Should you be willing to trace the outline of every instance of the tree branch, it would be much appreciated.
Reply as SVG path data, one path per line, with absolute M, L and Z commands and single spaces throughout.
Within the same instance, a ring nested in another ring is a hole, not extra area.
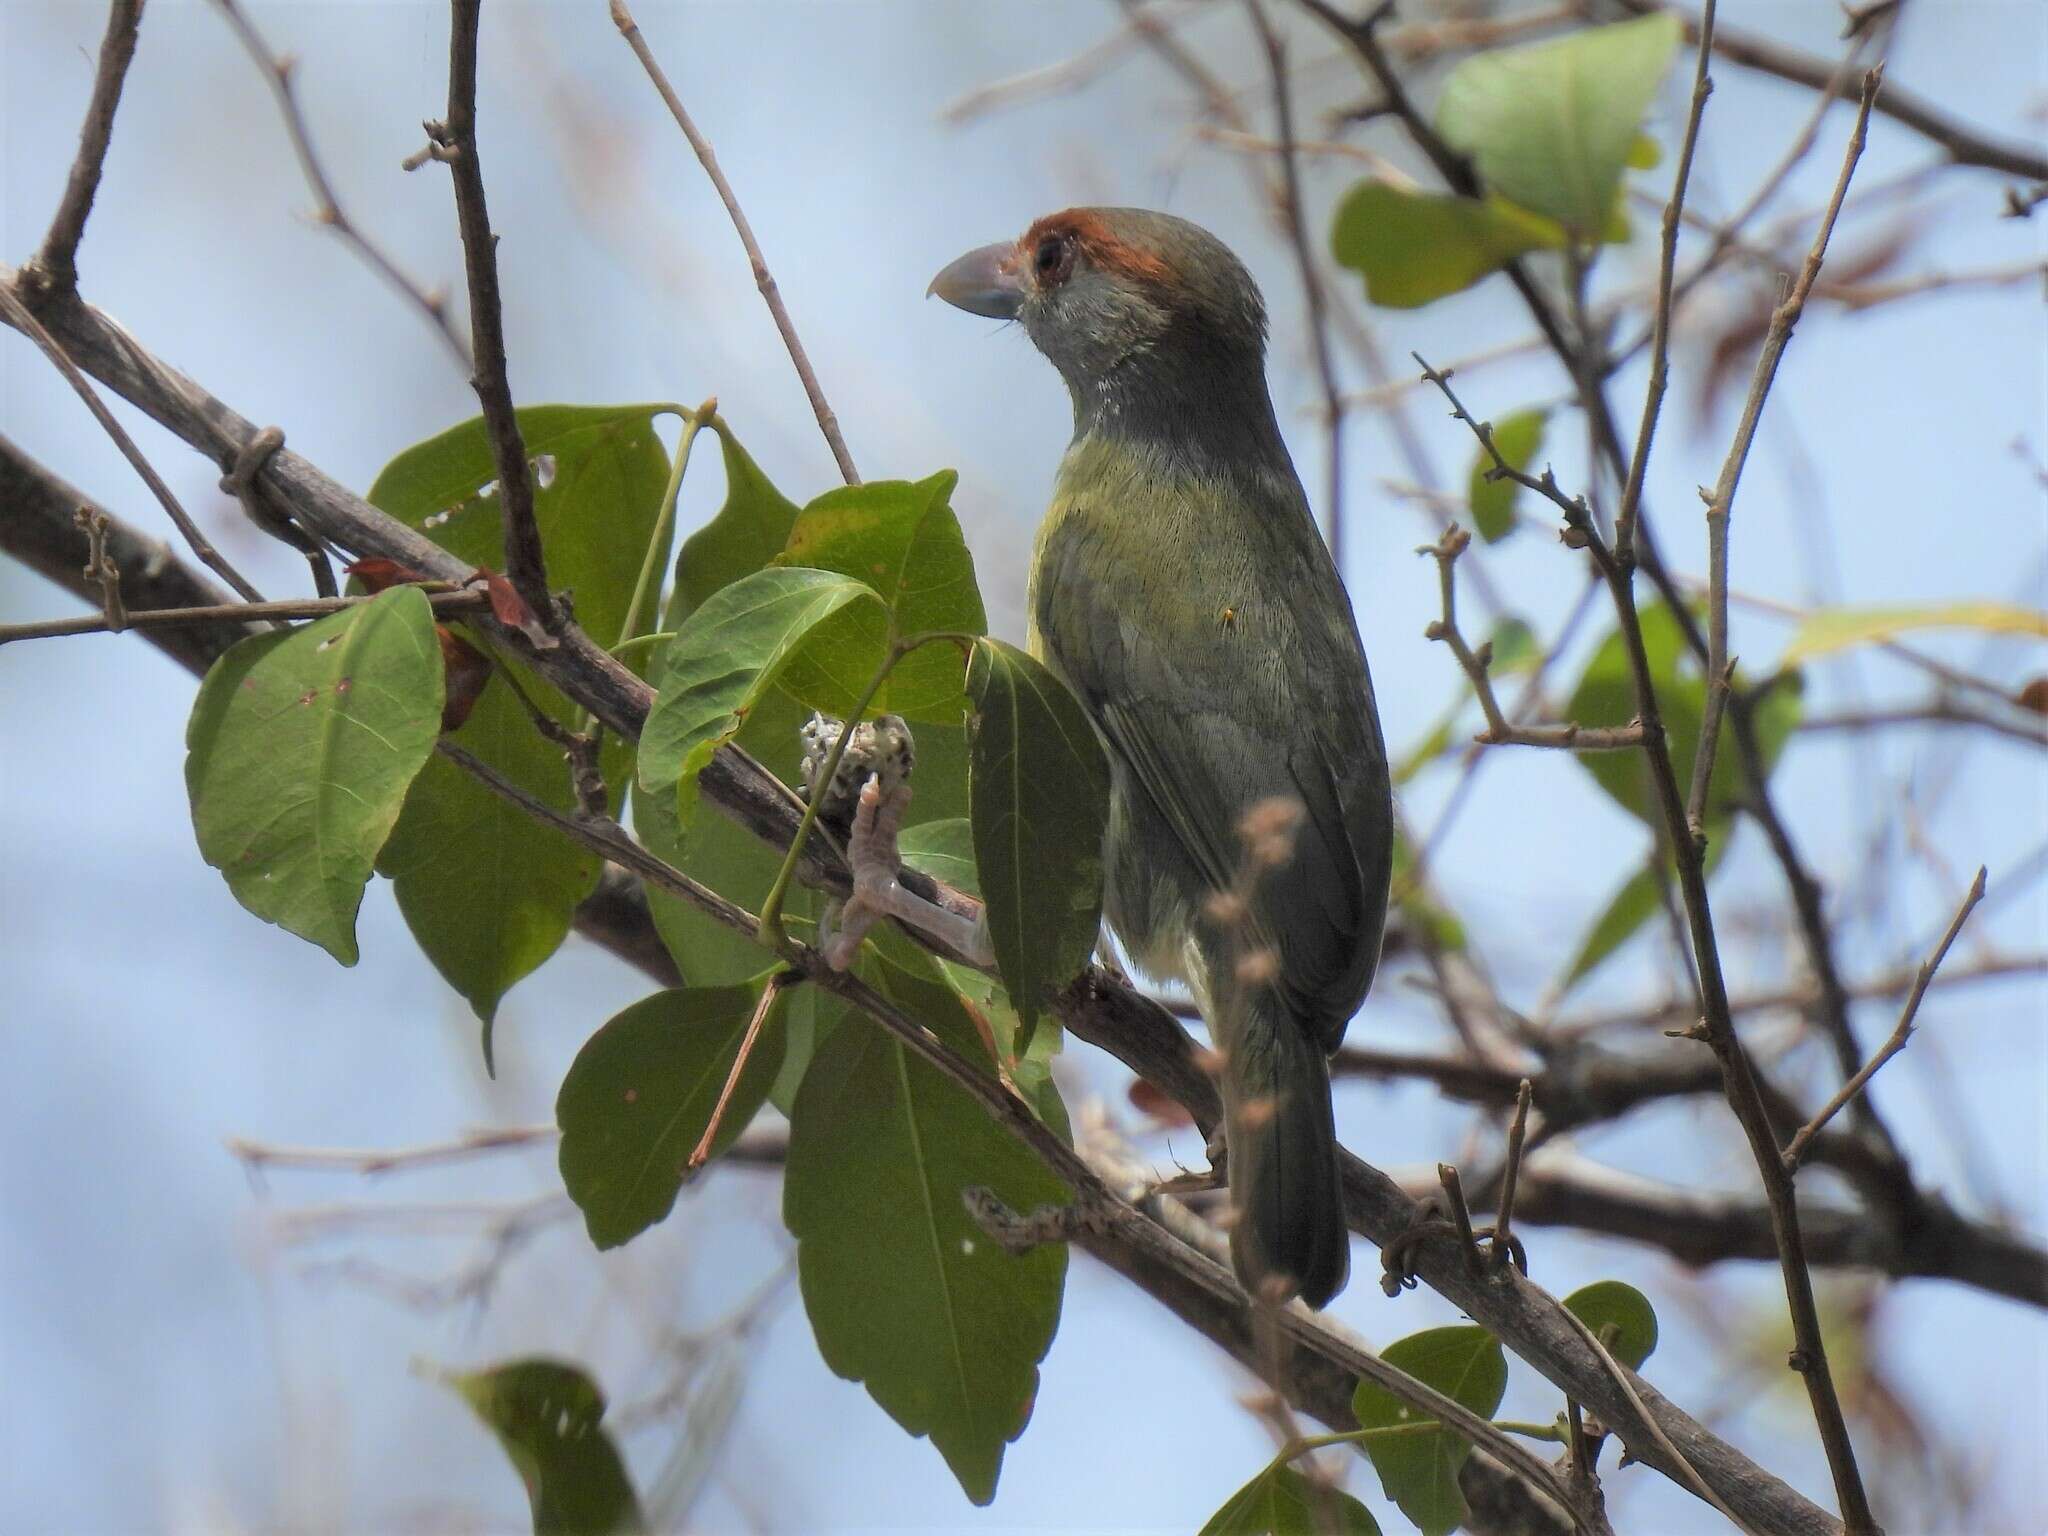
M 76 256 L 102 175 L 120 97 L 137 42 L 144 0 L 112 0 L 91 96 L 80 136 L 80 147 L 70 171 L 62 198 L 40 249 L 30 265 L 31 285 L 38 297 L 47 292 L 74 291 L 77 280 Z
M 557 616 L 546 575 L 544 553 L 536 519 L 533 478 L 510 392 L 495 237 L 490 225 L 476 135 L 477 47 L 482 0 L 452 0 L 448 107 L 445 122 L 427 125 L 429 137 L 450 167 L 466 269 L 475 371 L 471 381 L 478 396 L 498 475 L 506 575 L 544 626 L 552 628 Z
M 1415 1271 L 1570 1395 L 1600 1415 L 1642 1459 L 1676 1475 L 1600 1360 L 1574 1334 L 1554 1299 L 1512 1271 L 1474 1278 L 1453 1245 L 1427 1240 L 1414 1252 Z M 1193 1044 L 1177 1022 L 1122 982 L 1091 969 L 1058 999 L 1058 1017 L 1072 1033 L 1111 1052 L 1189 1106 L 1198 1122 L 1213 1127 L 1221 1113 L 1216 1086 L 1196 1061 Z M 197 386 L 163 367 L 96 311 L 74 300 L 51 306 L 50 324 L 80 362 L 178 435 L 209 454 L 229 456 L 251 430 L 246 422 Z M 470 570 L 422 536 L 371 508 L 289 449 L 280 449 L 262 471 L 265 488 L 307 529 L 358 555 L 384 554 L 432 576 L 460 581 Z M 1635 1387 L 1672 1442 L 1727 1503 L 1760 1529 L 1820 1535 L 1837 1529 L 1832 1519 L 1639 1381 Z M 562 626 L 555 649 L 532 653 L 518 634 L 481 619 L 502 640 L 611 728 L 636 739 L 652 690 L 569 623 Z M 786 849 L 801 815 L 793 793 L 745 754 L 726 748 L 715 755 L 699 782 L 703 797 L 744 827 Z M 1380 1243 L 1392 1242 L 1412 1226 L 1413 1204 L 1391 1179 L 1346 1154 L 1343 1163 L 1348 1208 L 1355 1226 Z M 843 862 L 820 838 L 806 852 L 803 877 L 842 892 L 851 887 Z M 908 869 L 903 880 L 968 909 L 965 899 Z

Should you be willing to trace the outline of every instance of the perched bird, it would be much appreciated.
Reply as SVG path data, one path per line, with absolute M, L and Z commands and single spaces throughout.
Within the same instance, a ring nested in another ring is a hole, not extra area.
M 1075 427 L 1036 546 L 1028 606 L 1032 650 L 1073 689 L 1098 729 L 1112 770 L 1104 903 L 1110 923 L 1139 967 L 1191 985 L 1221 1054 L 1234 1264 L 1253 1293 L 1323 1305 L 1345 1284 L 1349 1261 L 1326 1063 L 1370 985 L 1378 961 L 1389 886 L 1392 816 L 1387 760 L 1355 617 L 1286 450 L 1264 381 L 1265 306 L 1246 267 L 1215 237 L 1181 218 L 1135 209 L 1077 208 L 1038 219 L 1019 240 L 968 253 L 941 271 L 929 291 L 972 314 L 1018 320 L 1070 389 Z

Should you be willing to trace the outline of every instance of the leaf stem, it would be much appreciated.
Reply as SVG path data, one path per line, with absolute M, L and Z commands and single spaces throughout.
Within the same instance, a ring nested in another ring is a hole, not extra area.
M 673 411 L 684 424 L 658 514 L 633 591 L 620 635 L 612 649 L 614 656 L 633 639 L 638 629 L 642 608 L 652 590 L 658 592 L 657 567 L 672 531 L 680 490 L 696 434 L 715 417 L 717 401 L 709 398 L 693 412 L 678 405 L 664 408 Z

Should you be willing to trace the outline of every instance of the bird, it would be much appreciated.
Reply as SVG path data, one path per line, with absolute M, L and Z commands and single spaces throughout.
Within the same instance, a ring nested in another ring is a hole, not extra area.
M 1072 691 L 1095 726 L 1111 769 L 1104 852 L 1104 915 L 1138 969 L 1190 987 L 1220 1058 L 1233 1268 L 1254 1297 L 1321 1308 L 1344 1286 L 1350 1264 L 1328 1066 L 1378 967 L 1391 875 L 1393 815 L 1387 758 L 1355 613 L 1285 446 L 1265 378 L 1267 315 L 1256 281 L 1224 242 L 1185 218 L 1141 209 L 1079 206 L 1036 219 L 1020 238 L 970 251 L 939 272 L 928 292 L 971 314 L 1015 322 L 1064 379 L 1075 424 L 1035 546 L 1027 593 L 1028 649 Z

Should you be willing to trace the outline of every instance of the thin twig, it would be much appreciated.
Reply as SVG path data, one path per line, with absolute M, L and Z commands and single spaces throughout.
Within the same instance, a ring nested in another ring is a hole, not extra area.
M 1513 1246 L 1511 1225 L 1526 1136 L 1528 1115 L 1533 1093 L 1532 1081 L 1524 1076 L 1517 1085 L 1514 1116 L 1509 1131 L 1500 1198 L 1495 1216 L 1490 1255 L 1495 1264 L 1505 1263 Z
M 315 150 L 295 88 L 296 58 L 272 52 L 236 0 L 214 0 L 253 60 L 263 72 L 276 99 L 289 137 L 303 174 L 316 200 L 313 221 L 331 230 L 377 273 L 386 283 L 425 315 L 467 375 L 476 366 L 470 350 L 452 321 L 444 292 L 425 290 L 399 268 L 393 259 L 352 221 L 341 204 Z
M 701 163 L 725 207 L 749 259 L 756 283 L 772 316 L 801 381 L 820 427 L 847 485 L 859 484 L 860 478 L 832 410 L 803 347 L 749 223 L 718 162 L 709 140 L 698 130 L 671 85 L 623 0 L 610 0 L 611 19 L 641 63 Z
M 1258 0 L 1247 0 L 1247 8 L 1267 58 L 1280 145 L 1278 158 L 1282 174 L 1281 215 L 1295 258 L 1306 309 L 1312 349 L 1326 413 L 1326 463 L 1325 522 L 1331 559 L 1340 572 L 1343 568 L 1342 452 L 1344 424 L 1341 397 L 1329 336 L 1325 294 L 1309 241 L 1303 195 L 1294 147 L 1296 140 L 1293 105 L 1283 42 Z
M 551 1123 L 477 1130 L 448 1141 L 403 1148 L 361 1149 L 279 1146 L 231 1136 L 226 1143 L 227 1151 L 254 1173 L 274 1168 L 345 1171 L 367 1176 L 431 1167 L 509 1149 L 524 1147 L 557 1140 L 561 1131 Z
M 1467 676 L 1487 722 L 1487 729 L 1473 739 L 1483 745 L 1505 744 L 1587 751 L 1607 751 L 1638 747 L 1642 740 L 1641 726 L 1583 727 L 1573 723 L 1538 726 L 1516 725 L 1508 720 L 1494 693 L 1489 675 L 1490 647 L 1475 652 L 1458 629 L 1455 611 L 1454 564 L 1470 543 L 1470 534 L 1453 522 L 1436 545 L 1419 546 L 1417 553 L 1434 556 L 1439 568 L 1442 618 L 1427 625 L 1426 638 L 1447 643 Z M 1482 442 L 1496 455 L 1489 426 L 1477 424 L 1486 430 Z
M 109 631 L 118 632 L 126 628 L 129 621 L 121 591 L 121 571 L 109 552 L 110 520 L 105 513 L 89 505 L 79 505 L 74 514 L 74 521 L 87 537 L 89 553 L 81 571 L 84 580 L 98 589 L 104 626 Z M 0 626 L 0 643 L 4 643 L 5 628 Z
M 1830 1120 L 1865 1089 L 1878 1070 L 1905 1047 L 1913 1031 L 1914 1020 L 1929 985 L 1972 911 L 1984 899 L 1987 871 L 1981 867 L 1951 923 L 1931 955 L 1920 967 L 1891 1036 L 1818 1112 L 1793 1135 L 1782 1156 L 1787 1173 L 1796 1173 L 1811 1143 Z
M 1883 79 L 1882 63 L 1864 75 L 1858 114 L 1831 197 L 1806 258 L 1788 295 L 1773 313 L 1737 428 L 1706 512 L 1709 549 L 1708 645 L 1705 705 L 1687 803 L 1688 826 L 1700 836 L 1721 722 L 1731 688 L 1732 666 L 1727 650 L 1728 578 L 1728 530 L 1737 487 L 1778 367 L 1819 272 L 1846 193 L 1866 140 L 1869 116 Z
M 108 614 L 0 626 L 0 646 L 16 641 L 158 627 L 316 618 L 365 604 L 372 599 L 366 596 L 212 605 L 162 610 L 126 611 L 123 623 L 112 622 Z M 480 591 L 466 590 L 427 594 L 437 614 L 487 611 L 489 597 Z
M 1945 150 L 1954 164 L 1979 167 L 2038 182 L 2048 180 L 2048 156 L 2024 144 L 1991 138 L 1946 115 L 1927 99 L 1895 86 L 1876 108 L 1877 114 L 1899 122 Z M 1717 30 L 1713 50 L 1730 62 L 1819 90 L 1825 89 L 1835 67 L 1832 61 L 1797 50 L 1758 34 L 1722 27 Z M 1622 9 L 1643 16 L 1668 11 L 1679 17 L 1690 40 L 1698 39 L 1701 19 L 1690 12 L 1665 0 L 1617 0 Z
M 1510 477 L 1550 498 L 1564 511 L 1566 542 L 1588 550 L 1610 592 L 1635 689 L 1648 776 L 1679 882 L 1684 921 L 1696 966 L 1703 1014 L 1700 1036 L 1711 1046 L 1722 1069 L 1725 1095 L 1749 1143 L 1764 1184 L 1796 1346 L 1789 1362 L 1803 1377 L 1850 1536 L 1875 1536 L 1876 1528 L 1827 1359 L 1790 1176 L 1784 1172 L 1775 1131 L 1758 1086 L 1756 1070 L 1733 1027 L 1707 886 L 1704 844 L 1691 835 L 1668 744 L 1656 684 L 1631 583 L 1631 572 L 1615 558 L 1582 499 L 1566 496 L 1548 472 L 1540 479 L 1512 471 Z M 1492 435 L 1464 409 L 1442 374 L 1422 366 L 1483 445 Z
M 1456 1167 L 1448 1163 L 1438 1163 L 1438 1176 L 1452 1224 L 1456 1227 L 1460 1248 L 1470 1266 L 1477 1271 L 1481 1257 L 1467 1199 L 1463 1191 L 1460 1174 Z
M 80 147 L 69 174 L 63 196 L 43 242 L 28 271 L 30 292 L 74 291 L 77 281 L 76 256 L 102 175 L 119 101 L 136 46 L 144 0 L 113 0 L 99 55 L 92 94 L 80 135 Z
M 478 396 L 498 477 L 506 576 L 543 625 L 552 631 L 558 615 L 547 581 L 545 557 L 537 522 L 533 477 L 509 387 L 502 298 L 496 259 L 497 237 L 491 228 L 478 149 L 476 122 L 478 33 L 482 0 L 452 0 L 448 104 L 446 121 L 427 125 L 429 138 L 447 152 L 465 260 L 475 370 L 471 382 Z
M 686 1171 L 693 1172 L 702 1167 L 709 1159 L 722 1127 L 727 1107 L 747 1067 L 764 1023 L 783 991 L 804 979 L 802 972 L 785 970 L 772 975 L 764 986 L 705 1128 L 687 1160 Z
M 210 543 L 80 370 L 37 317 L 18 298 L 13 284 L 0 278 L 0 311 L 15 327 L 30 336 L 61 373 L 158 500 L 198 558 L 243 598 L 255 604 L 263 601 L 262 595 Z
M 1670 198 L 1664 209 L 1649 374 L 1641 420 L 1615 522 L 1616 555 L 1625 563 L 1633 558 L 1636 519 L 1642 496 L 1648 461 L 1668 382 L 1668 364 L 1677 242 L 1684 202 L 1707 101 L 1714 87 L 1708 68 L 1717 0 L 1705 0 L 1691 102 Z

